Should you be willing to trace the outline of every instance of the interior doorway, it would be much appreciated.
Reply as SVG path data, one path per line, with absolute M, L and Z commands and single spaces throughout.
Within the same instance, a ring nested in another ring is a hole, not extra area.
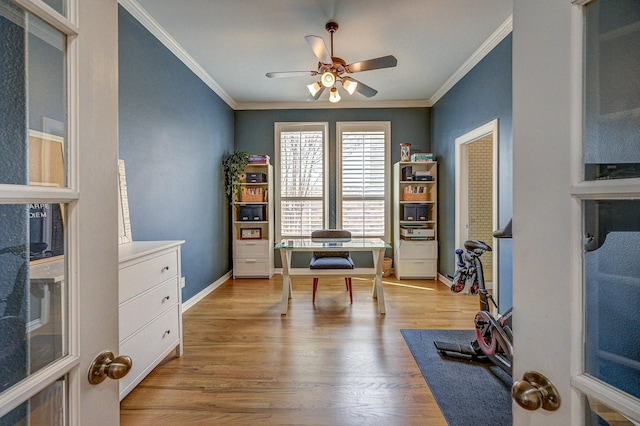
M 497 175 L 498 131 L 498 120 L 496 119 L 456 139 L 456 228 L 455 239 L 457 248 L 462 248 L 465 240 L 482 240 L 491 246 L 494 251 L 485 253 L 482 257 L 485 279 L 488 287 L 493 289 L 494 297 L 498 298 L 498 245 L 492 235 L 493 231 L 498 228 L 497 205 L 498 194 Z

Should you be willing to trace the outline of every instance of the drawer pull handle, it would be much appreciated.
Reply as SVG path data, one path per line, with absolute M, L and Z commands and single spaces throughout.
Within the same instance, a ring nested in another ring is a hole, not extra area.
M 169 270 L 170 269 L 169 266 L 166 266 L 162 268 L 161 272 L 164 272 Z
M 170 298 L 170 296 L 169 295 L 165 296 L 162 300 L 163 304 L 165 302 L 163 301 L 168 301 Z
M 256 260 L 254 259 L 248 259 L 247 258 L 246 263 L 256 263 Z
M 163 338 L 171 333 L 171 330 L 169 329 L 164 332 L 162 338 L 163 336 Z

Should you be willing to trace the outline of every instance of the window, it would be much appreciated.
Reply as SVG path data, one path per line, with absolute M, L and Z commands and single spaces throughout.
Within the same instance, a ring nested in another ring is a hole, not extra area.
M 390 237 L 390 176 L 390 122 L 338 122 L 337 127 L 336 164 L 330 164 L 328 145 L 328 123 L 275 123 L 275 146 L 276 220 L 276 240 L 291 237 L 309 237 L 313 230 L 332 227 L 347 229 L 355 236 L 379 237 L 388 241 Z M 330 166 L 332 176 L 335 171 L 335 222 L 329 213 L 329 196 Z
M 389 158 L 390 122 L 366 122 L 342 123 L 338 122 L 337 127 L 338 140 L 337 149 L 337 177 L 336 181 L 337 203 L 336 215 L 337 227 L 350 230 L 354 236 L 379 237 L 388 241 L 390 236 L 389 205 Z
M 328 228 L 328 221 L 327 172 L 328 162 L 325 157 L 329 155 L 326 146 L 328 127 L 328 123 L 276 123 L 275 129 L 276 141 L 275 153 L 276 157 L 275 177 L 276 187 L 276 240 L 291 237 L 308 237 L 314 229 Z

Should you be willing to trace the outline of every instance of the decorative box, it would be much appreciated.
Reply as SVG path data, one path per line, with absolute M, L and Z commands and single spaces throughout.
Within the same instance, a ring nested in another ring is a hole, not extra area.
M 257 172 L 247 172 L 246 175 L 246 183 L 261 183 L 266 182 L 266 174 Z
M 264 205 L 245 205 L 239 207 L 239 216 L 238 221 L 264 221 Z

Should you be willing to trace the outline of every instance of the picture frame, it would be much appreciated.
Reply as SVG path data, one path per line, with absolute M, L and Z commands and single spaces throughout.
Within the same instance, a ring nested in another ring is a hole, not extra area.
M 125 163 L 123 159 L 118 159 L 118 188 L 119 192 L 118 203 L 118 232 L 119 244 L 126 244 L 132 242 L 131 223 L 130 224 L 129 209 L 127 187 L 126 178 Z
M 241 239 L 261 239 L 262 237 L 262 229 L 260 228 L 241 228 L 240 231 L 241 235 L 240 236 Z

